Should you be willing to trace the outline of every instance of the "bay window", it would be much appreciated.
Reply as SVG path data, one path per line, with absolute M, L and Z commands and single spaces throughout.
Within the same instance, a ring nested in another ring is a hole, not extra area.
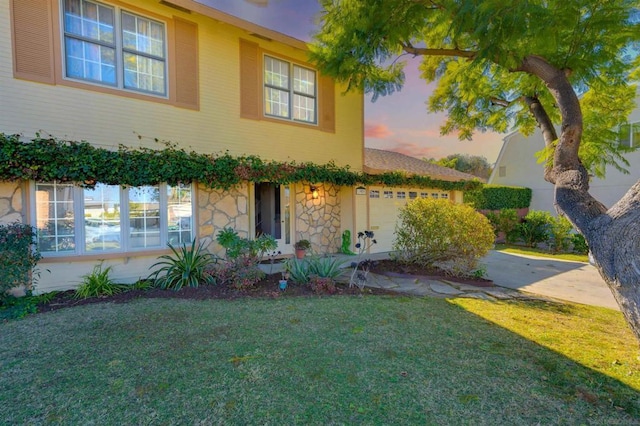
M 33 195 L 35 208 L 34 217 L 36 225 L 39 250 L 45 255 L 77 255 L 113 252 L 130 252 L 165 248 L 167 244 L 178 245 L 190 243 L 194 236 L 193 221 L 192 186 L 188 185 L 171 186 L 165 184 L 126 188 L 98 183 L 94 188 L 80 188 L 70 184 L 55 182 L 51 183 L 36 183 Z

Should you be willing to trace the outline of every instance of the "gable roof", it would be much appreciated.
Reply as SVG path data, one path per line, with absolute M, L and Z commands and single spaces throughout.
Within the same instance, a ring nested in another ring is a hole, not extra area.
M 386 172 L 401 171 L 411 174 L 429 176 L 430 178 L 448 181 L 477 180 L 483 180 L 473 175 L 437 165 L 432 163 L 399 153 L 391 151 L 369 148 L 364 148 L 364 171 L 369 174 L 381 174 Z

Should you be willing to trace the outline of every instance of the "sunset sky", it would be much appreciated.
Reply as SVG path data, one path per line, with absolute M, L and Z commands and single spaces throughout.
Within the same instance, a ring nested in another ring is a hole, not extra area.
M 418 59 L 407 59 L 409 62 L 405 69 L 406 83 L 401 92 L 385 97 L 380 97 L 374 104 L 369 98 L 365 99 L 365 145 L 372 148 L 387 149 L 420 158 L 427 157 L 439 158 L 456 153 L 465 153 L 484 156 L 491 164 L 496 161 L 504 135 L 492 133 L 477 133 L 472 141 L 459 141 L 456 135 L 441 136 L 439 129 L 444 120 L 444 114 L 428 114 L 425 102 L 430 94 L 430 89 L 426 82 L 420 79 L 417 67 Z M 269 3 L 266 7 L 253 4 L 250 0 L 196 0 L 222 11 L 302 40 L 310 41 L 316 25 L 314 19 L 321 10 L 317 0 L 254 0 L 254 3 Z

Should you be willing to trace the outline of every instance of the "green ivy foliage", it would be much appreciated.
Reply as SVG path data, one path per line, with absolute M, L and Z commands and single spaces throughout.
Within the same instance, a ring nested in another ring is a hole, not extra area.
M 120 145 L 117 152 L 96 147 L 85 141 L 73 141 L 37 137 L 28 142 L 23 142 L 18 135 L 7 135 L 0 133 L 0 181 L 24 180 L 72 182 L 85 187 L 92 187 L 98 182 L 115 185 L 133 186 L 152 185 L 165 182 L 171 185 L 182 183 L 199 182 L 210 188 L 227 190 L 246 182 L 271 182 L 279 184 L 288 184 L 298 182 L 321 182 L 344 186 L 380 184 L 386 186 L 406 186 L 466 191 L 479 188 L 482 184 L 477 180 L 453 182 L 434 179 L 424 176 L 411 176 L 396 172 L 372 175 L 352 171 L 347 167 L 339 167 L 332 162 L 324 164 L 267 161 L 253 155 L 235 157 L 227 153 L 215 155 L 189 152 L 168 142 L 162 150 L 146 148 L 131 148 Z
M 531 202 L 532 192 L 531 188 L 502 186 L 492 185 L 485 185 L 481 187 L 464 193 L 464 202 L 471 205 L 478 210 L 492 210 L 511 209 L 528 208 Z

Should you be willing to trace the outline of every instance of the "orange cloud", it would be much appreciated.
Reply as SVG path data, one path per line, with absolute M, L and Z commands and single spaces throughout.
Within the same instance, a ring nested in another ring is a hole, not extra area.
M 388 127 L 383 124 L 377 124 L 365 123 L 364 133 L 365 137 L 373 138 L 377 138 L 381 139 L 386 138 L 392 135 L 392 133 Z
M 395 142 L 397 143 L 388 149 L 396 152 L 421 159 L 435 157 L 438 152 L 440 151 L 440 147 L 426 146 L 414 143 L 406 142 Z

